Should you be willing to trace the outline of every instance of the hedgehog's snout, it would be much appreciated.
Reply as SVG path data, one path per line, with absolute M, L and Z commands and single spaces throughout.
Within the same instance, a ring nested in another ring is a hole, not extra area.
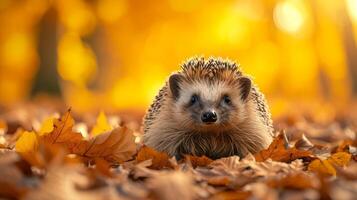
M 215 111 L 213 110 L 208 110 L 210 111 L 203 112 L 201 116 L 201 121 L 207 124 L 215 123 L 217 120 L 217 115 Z

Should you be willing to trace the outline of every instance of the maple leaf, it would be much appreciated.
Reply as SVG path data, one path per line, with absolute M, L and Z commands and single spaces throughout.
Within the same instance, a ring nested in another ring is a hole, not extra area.
M 54 117 L 49 117 L 45 119 L 44 119 L 38 132 L 39 136 L 42 136 L 47 134 L 53 131 L 54 127 L 54 123 L 55 119 Z
M 199 166 L 206 166 L 213 162 L 214 161 L 209 158 L 205 156 L 199 156 L 201 157 L 189 155 L 185 155 L 184 160 L 190 162 L 192 166 L 193 167 L 195 168 Z
M 304 150 L 300 150 L 295 147 L 289 147 L 288 144 L 285 133 L 281 132 L 273 141 L 268 148 L 268 149 L 263 150 L 254 155 L 256 160 L 256 161 L 261 162 L 266 160 L 270 158 L 275 161 L 286 162 L 290 162 L 297 159 L 302 158 L 310 157 L 311 156 L 311 152 Z
M 77 132 L 74 132 L 72 129 L 74 125 L 74 120 L 71 115 L 71 111 L 70 109 L 59 119 L 55 119 L 53 123 L 53 131 L 41 137 L 44 141 L 49 143 L 52 144 L 62 144 L 68 147 L 69 149 L 70 150 L 76 146 L 81 142 L 83 138 L 81 134 Z
M 86 157 L 91 158 L 103 158 L 108 161 L 113 162 L 117 162 L 121 163 L 128 160 L 136 153 L 136 149 L 135 138 L 131 130 L 124 126 L 125 127 L 118 127 L 113 130 L 109 132 L 104 133 L 92 138 L 87 141 L 82 141 L 76 146 L 70 152 Z
M 38 145 L 38 137 L 35 132 L 31 131 L 32 132 L 24 131 L 21 135 L 16 142 L 15 146 L 15 150 L 20 153 L 32 153 L 36 151 L 37 151 Z
M 104 133 L 113 129 L 113 128 L 109 123 L 105 114 L 103 111 L 101 111 L 97 118 L 96 123 L 92 129 L 90 133 L 93 137 L 94 136 Z
M 163 152 L 159 152 L 149 147 L 145 146 L 143 146 L 139 151 L 136 158 L 137 163 L 147 160 L 152 160 L 152 164 L 151 164 L 150 168 L 154 169 L 171 168 L 172 168 L 172 166 L 169 160 L 169 158 L 168 154 Z
M 41 168 L 45 166 L 43 159 L 39 153 L 38 154 L 39 140 L 38 135 L 34 132 L 23 131 L 20 136 L 16 142 L 15 147 L 16 152 L 18 152 L 22 157 L 25 160 L 34 166 L 41 167 Z
M 323 175 L 331 175 L 336 176 L 336 170 L 334 166 L 342 167 L 343 166 L 347 165 L 351 159 L 351 154 L 344 152 L 338 152 L 323 160 L 319 159 L 316 159 L 311 162 L 308 167 L 308 170 L 311 171 L 317 172 Z

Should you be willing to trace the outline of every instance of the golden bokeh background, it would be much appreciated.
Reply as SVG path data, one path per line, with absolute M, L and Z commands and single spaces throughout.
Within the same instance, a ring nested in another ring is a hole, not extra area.
M 224 1 L 182 0 L 154 0 L 150 1 L 136 0 L 0 0 L 0 106 L 9 107 L 44 94 L 63 98 L 65 103 L 80 112 L 102 109 L 107 110 L 118 110 L 129 109 L 144 110 L 149 104 L 170 73 L 179 69 L 179 65 L 187 58 L 197 55 L 227 57 L 240 63 L 244 71 L 252 75 L 269 100 L 274 114 L 278 115 L 291 106 L 291 102 L 302 102 L 313 105 L 333 105 L 334 108 L 349 105 L 357 92 L 357 0 L 228 0 Z

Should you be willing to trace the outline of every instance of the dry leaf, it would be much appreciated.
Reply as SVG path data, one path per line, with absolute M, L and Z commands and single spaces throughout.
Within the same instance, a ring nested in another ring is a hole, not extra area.
M 21 135 L 16 142 L 15 147 L 16 151 L 20 153 L 28 153 L 30 154 L 37 151 L 39 143 L 38 141 L 38 137 L 35 132 L 31 131 L 32 132 L 24 131 Z
M 336 175 L 336 171 L 330 162 L 327 161 L 329 160 L 325 160 L 315 159 L 309 164 L 308 169 L 310 171 L 312 171 L 320 173 L 326 175 L 331 175 L 335 176 Z
M 213 176 L 215 177 L 211 177 L 207 179 L 207 183 L 214 186 L 228 186 L 232 181 L 230 177 L 228 176 Z
M 340 167 L 342 167 L 348 164 L 351 159 L 351 154 L 344 152 L 338 152 L 332 155 L 327 159 L 331 164 L 336 165 Z
M 53 131 L 54 127 L 54 123 L 55 119 L 54 117 L 49 117 L 45 119 L 42 123 L 40 128 L 38 132 L 39 135 L 42 136 L 47 134 Z
M 0 119 L 0 135 L 3 134 L 5 134 L 6 133 L 8 128 L 7 125 L 6 121 L 2 119 Z
M 195 168 L 199 166 L 206 166 L 210 164 L 210 163 L 214 161 L 209 158 L 205 156 L 198 157 L 196 156 L 189 155 L 185 155 L 185 161 L 187 161 L 191 163 L 191 165 Z
M 280 133 L 274 140 L 267 149 L 261 151 L 254 155 L 256 160 L 257 161 L 261 162 L 266 160 L 270 158 L 275 161 L 286 162 L 290 162 L 297 159 L 311 156 L 311 152 L 303 150 L 299 150 L 295 147 L 289 148 L 285 134 L 286 133 Z
M 172 168 L 172 166 L 169 160 L 169 155 L 163 152 L 159 152 L 149 147 L 145 146 L 143 146 L 139 151 L 137 156 L 136 159 L 136 160 L 138 163 L 146 160 L 152 160 L 152 165 L 149 167 L 153 169 Z
M 243 191 L 237 190 L 239 191 L 226 191 L 220 192 L 216 194 L 211 198 L 209 199 L 214 200 L 244 200 L 249 199 L 250 196 L 251 198 L 252 192 L 248 191 Z
M 152 192 L 152 196 L 156 199 L 167 200 L 167 199 L 174 200 L 184 200 L 197 199 L 198 195 L 198 188 L 194 184 L 192 177 L 185 173 L 177 171 L 170 171 L 172 172 L 165 173 L 150 179 L 148 182 L 148 186 Z
M 334 166 L 338 166 L 341 167 L 347 165 L 351 159 L 351 154 L 344 152 L 338 152 L 323 160 L 317 159 L 313 161 L 309 164 L 308 168 L 310 171 L 314 171 L 325 175 L 331 175 L 336 176 L 336 171 L 334 167 Z
M 318 184 L 318 182 L 315 177 L 312 176 L 305 173 L 299 172 L 297 173 L 291 173 L 284 177 L 279 179 L 275 178 L 268 181 L 267 184 L 271 187 L 278 188 L 297 189 L 301 190 L 313 188 L 317 188 Z
M 101 111 L 97 118 L 96 123 L 92 129 L 90 133 L 92 136 L 96 136 L 103 133 L 107 132 L 113 129 L 113 128 L 109 123 L 105 114 L 103 111 Z
M 81 142 L 83 138 L 81 134 L 77 132 L 72 131 L 72 129 L 74 125 L 74 120 L 71 115 L 71 111 L 69 109 L 62 117 L 62 118 L 54 120 L 54 127 L 52 132 L 47 134 L 42 137 L 44 141 L 49 143 L 52 144 L 62 144 L 68 147 L 70 150 L 76 146 Z
M 110 132 L 104 133 L 92 138 L 88 141 L 83 141 L 72 149 L 71 152 L 85 157 L 92 158 L 103 158 L 108 161 L 113 162 L 117 162 L 121 163 L 130 159 L 135 154 L 136 150 L 135 138 L 132 131 L 126 127 L 118 127 Z
M 19 199 L 31 188 L 27 188 L 23 183 L 24 183 L 24 176 L 19 169 L 19 168 L 16 167 L 15 163 L 19 161 L 20 157 L 14 152 L 8 152 L 1 155 L 0 156 L 0 197 L 6 199 Z
M 296 142 L 294 146 L 298 149 L 301 150 L 308 150 L 314 146 L 307 138 L 305 135 L 306 134 L 302 134 L 300 139 L 297 141 Z

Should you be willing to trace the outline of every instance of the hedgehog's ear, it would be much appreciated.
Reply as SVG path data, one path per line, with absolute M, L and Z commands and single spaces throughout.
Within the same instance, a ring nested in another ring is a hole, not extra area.
M 181 75 L 177 73 L 173 74 L 169 77 L 169 86 L 172 94 L 175 100 L 177 100 L 179 96 L 179 92 L 180 88 L 179 83 L 180 83 L 182 79 L 182 75 Z
M 246 101 L 248 97 L 252 86 L 252 82 L 251 79 L 250 79 L 246 77 L 241 77 L 238 79 L 239 89 L 240 87 L 241 99 L 244 101 Z

